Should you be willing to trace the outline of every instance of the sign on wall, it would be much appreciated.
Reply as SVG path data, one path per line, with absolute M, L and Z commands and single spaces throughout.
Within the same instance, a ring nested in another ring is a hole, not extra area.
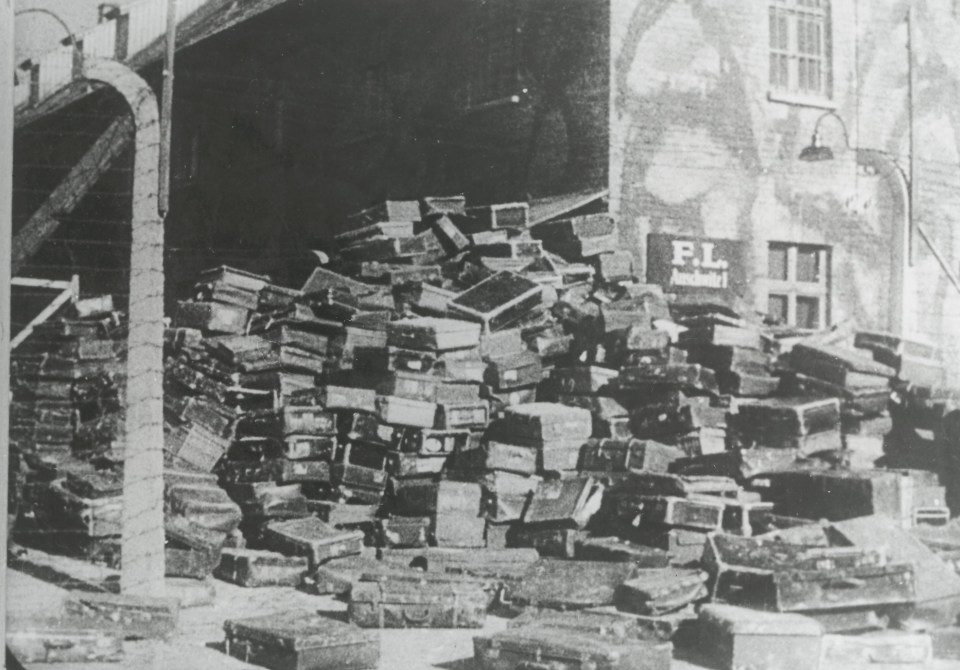
M 743 263 L 744 243 L 737 240 L 653 233 L 648 235 L 647 256 L 647 282 L 661 285 L 669 292 L 709 291 L 728 292 L 742 295 L 746 275 Z

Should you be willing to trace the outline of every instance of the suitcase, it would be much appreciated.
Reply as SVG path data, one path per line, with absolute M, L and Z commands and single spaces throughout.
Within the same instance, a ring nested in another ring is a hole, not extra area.
M 538 449 L 527 445 L 515 445 L 490 439 L 482 450 L 484 458 L 480 466 L 485 469 L 531 475 L 537 473 L 538 459 Z
M 525 523 L 542 523 L 546 522 L 570 524 L 583 528 L 600 507 L 605 486 L 591 477 L 581 477 L 571 479 L 542 481 L 538 485 L 531 498 L 523 519 Z
M 220 562 L 220 554 L 224 544 L 226 535 L 220 532 L 214 531 L 195 525 L 183 517 L 167 517 L 164 524 L 166 544 L 165 551 L 165 575 L 172 577 L 189 577 L 199 579 L 209 576 Z
M 431 220 L 431 228 L 440 240 L 442 245 L 451 253 L 456 253 L 465 249 L 471 245 L 470 241 L 461 231 L 451 218 L 445 215 L 441 215 Z
M 817 621 L 801 615 L 766 612 L 720 604 L 707 604 L 701 608 L 698 622 L 699 640 L 702 652 L 717 661 L 723 670 L 736 670 L 740 668 L 762 668 L 766 670 L 805 670 L 817 666 L 820 658 L 822 629 Z
M 222 461 L 219 466 L 219 472 L 225 483 L 245 483 L 266 482 L 289 483 L 305 482 L 331 483 L 331 467 L 329 463 L 324 461 L 292 461 L 285 459 L 267 459 L 260 461 Z
M 390 452 L 387 459 L 387 472 L 392 476 L 399 478 L 438 474 L 443 470 L 446 464 L 446 457 L 442 454 L 438 457 L 415 454 Z
M 808 398 L 773 398 L 739 402 L 736 417 L 736 426 L 738 431 L 761 442 L 766 441 L 774 442 L 786 438 L 807 436 L 816 433 L 834 430 L 840 426 L 840 402 L 835 398 L 812 399 Z
M 312 568 L 330 559 L 360 553 L 363 545 L 364 536 L 362 532 L 338 530 L 315 517 L 269 522 L 263 538 L 266 545 L 282 553 L 307 556 Z
M 506 538 L 507 546 L 511 547 L 535 549 L 541 556 L 554 558 L 573 559 L 576 554 L 576 543 L 585 536 L 585 532 L 575 528 L 565 527 L 555 524 L 516 524 L 507 531 Z
M 251 310 L 242 307 L 220 303 L 210 302 L 180 301 L 171 324 L 176 328 L 194 328 L 213 333 L 236 334 L 244 334 Z
M 900 668 L 913 666 L 918 667 L 930 667 L 934 657 L 934 647 L 931 635 L 919 632 L 893 631 L 870 632 L 859 635 L 824 635 L 822 639 L 822 649 L 820 659 L 823 665 L 842 665 L 848 667 L 854 667 L 865 662 L 882 666 Z
M 754 329 L 731 324 L 719 323 L 695 323 L 692 328 L 680 334 L 679 341 L 680 345 L 685 347 L 693 345 L 710 344 L 717 346 L 727 346 L 764 351 L 766 344 L 764 337 L 760 331 Z
M 356 368 L 367 370 L 382 370 L 396 372 L 410 372 L 418 374 L 440 374 L 442 363 L 441 355 L 436 352 L 390 346 L 385 348 L 360 347 L 355 349 L 354 362 Z
M 198 276 L 198 282 L 203 283 L 219 283 L 239 289 L 243 289 L 255 292 L 259 292 L 269 281 L 269 277 L 224 265 L 202 270 Z
M 663 526 L 685 528 L 704 531 L 719 530 L 723 528 L 725 505 L 719 500 L 705 498 L 686 498 L 663 496 L 652 496 L 635 499 L 630 504 L 636 504 L 636 511 L 640 524 L 657 524 Z
M 198 301 L 206 301 L 240 307 L 252 311 L 256 311 L 259 305 L 259 291 L 237 287 L 221 282 L 212 282 L 210 283 L 197 283 L 194 288 L 194 299 Z
M 633 278 L 635 273 L 632 254 L 621 250 L 600 254 L 591 258 L 592 263 L 598 276 L 605 282 L 612 283 L 628 280 Z
M 615 591 L 624 582 L 637 574 L 637 567 L 630 563 L 591 561 L 572 561 L 553 559 L 542 559 L 528 568 L 514 590 L 512 597 L 514 604 L 555 609 L 579 609 L 614 604 Z
M 494 231 L 501 230 L 507 231 L 514 230 L 525 230 L 529 225 L 529 205 L 525 203 L 501 203 L 482 206 L 472 206 L 465 209 L 471 221 L 477 221 L 477 230 L 490 230 Z
M 691 363 L 698 363 L 719 372 L 730 372 L 748 375 L 768 375 L 773 362 L 772 356 L 762 350 L 732 346 L 715 345 L 707 343 L 691 343 L 686 348 L 688 359 Z
M 728 477 L 741 482 L 763 473 L 789 470 L 801 457 L 800 450 L 760 447 L 746 449 L 737 449 L 692 457 L 679 458 L 670 463 L 669 470 L 675 474 L 696 476 L 700 475 Z
M 375 444 L 387 448 L 397 448 L 396 441 L 406 435 L 408 431 L 415 431 L 416 429 L 397 428 L 381 423 L 375 415 L 363 412 L 341 412 L 338 423 L 340 431 L 346 442 L 359 441 L 369 444 Z
M 502 631 L 486 637 L 474 637 L 474 658 L 479 670 L 502 670 L 551 668 L 555 670 L 670 670 L 672 659 L 672 643 L 663 641 L 644 640 L 614 635 L 597 635 L 589 631 L 578 631 L 531 624 Z
M 432 317 L 420 317 L 390 322 L 387 326 L 387 345 L 408 349 L 442 352 L 451 350 L 478 347 L 480 340 L 480 329 L 476 324 L 465 321 Z
M 582 446 L 580 454 L 580 471 L 623 472 L 633 469 L 638 469 L 657 472 L 666 472 L 672 463 L 683 457 L 683 452 L 676 448 L 651 440 L 630 439 L 626 440 L 600 439 L 591 439 Z
M 419 568 L 435 575 L 441 573 L 471 577 L 486 581 L 491 589 L 503 588 L 508 591 L 521 579 L 528 567 L 540 559 L 535 549 L 521 548 L 486 549 L 481 551 L 435 547 L 414 549 L 384 549 L 380 551 L 382 563 L 400 568 Z
M 362 229 L 367 226 L 377 226 L 387 224 L 400 224 L 409 225 L 412 234 L 413 224 L 421 221 L 421 210 L 419 202 L 411 200 L 386 200 L 360 211 L 349 215 L 345 218 L 353 230 L 339 235 L 335 238 L 339 243 L 357 235 L 358 229 Z
M 227 654 L 245 662 L 277 670 L 372 670 L 378 667 L 380 659 L 380 643 L 378 634 L 318 614 L 311 610 L 294 610 L 243 619 L 229 619 L 224 622 L 225 638 L 224 649 Z
M 164 509 L 167 514 L 183 516 L 198 526 L 212 530 L 228 533 L 236 529 L 242 518 L 239 506 L 233 502 L 224 490 L 218 487 L 175 485 L 166 488 L 164 499 Z
M 32 664 L 118 662 L 124 659 L 123 634 L 114 624 L 106 625 L 98 622 L 57 618 L 41 619 L 21 617 L 11 617 L 6 629 L 7 653 L 21 663 Z
M 506 357 L 494 358 L 490 360 L 484 376 L 485 382 L 500 391 L 506 391 L 539 383 L 543 375 L 540 356 L 533 352 L 528 351 Z
M 296 586 L 300 584 L 301 578 L 308 568 L 308 558 L 303 556 L 288 557 L 273 551 L 228 548 L 224 548 L 221 554 L 221 561 L 215 572 L 217 577 L 231 583 L 246 587 L 289 586 Z
M 378 546 L 394 548 L 401 547 L 427 547 L 431 538 L 431 528 L 432 522 L 430 517 L 402 517 L 394 516 L 377 521 Z
M 75 529 L 88 538 L 101 538 L 122 534 L 122 496 L 118 495 L 109 497 L 95 498 L 84 498 L 68 490 L 63 479 L 56 479 L 47 486 L 46 501 L 45 507 L 51 518 L 57 520 L 58 526 Z
M 412 429 L 403 431 L 397 445 L 400 451 L 407 454 L 416 454 L 427 457 L 439 457 L 448 455 L 467 448 L 470 435 L 469 431 L 461 430 L 431 429 Z
M 337 433 L 337 418 L 335 412 L 312 406 L 288 406 L 275 409 L 250 412 L 238 418 L 237 431 L 239 435 L 278 438 L 293 435 L 320 436 L 334 435 Z
M 433 515 L 437 510 L 437 499 L 439 484 L 434 477 L 401 478 L 390 478 L 390 497 L 391 511 L 404 516 L 410 516 Z
M 83 498 L 90 499 L 97 499 L 121 496 L 123 492 L 123 474 L 111 471 L 101 471 L 88 473 L 67 472 L 63 484 L 66 489 Z
M 435 427 L 440 430 L 474 429 L 486 427 L 490 419 L 490 404 L 485 400 L 472 400 L 468 402 L 441 402 L 437 404 L 437 410 L 435 422 Z
M 352 587 L 347 613 L 349 621 L 364 628 L 481 628 L 485 623 L 488 595 L 479 582 L 471 581 L 460 582 L 445 580 L 433 582 L 425 574 L 425 578 L 416 581 L 385 578 L 378 581 L 359 581 Z
M 373 389 L 357 388 L 335 385 L 325 385 L 315 402 L 311 401 L 310 394 L 295 394 L 291 399 L 291 405 L 312 404 L 318 404 L 329 410 L 348 410 L 373 413 L 377 412 L 376 403 L 376 393 Z
M 811 547 L 711 533 L 705 543 L 702 564 L 710 574 L 711 599 L 716 602 L 781 612 L 813 612 L 859 608 L 864 609 L 888 608 L 913 602 L 916 596 L 914 567 L 908 563 L 887 563 L 879 553 L 850 547 L 825 548 Z
M 554 440 L 583 441 L 590 437 L 592 430 L 592 418 L 589 411 L 556 403 L 535 402 L 506 408 L 503 420 L 499 427 L 505 433 L 523 441 L 546 443 Z
M 459 482 L 444 480 L 437 485 L 436 504 L 436 517 L 434 533 L 438 546 L 449 547 L 484 547 L 485 520 L 480 516 L 482 501 L 482 490 L 480 484 L 469 482 Z
M 541 302 L 541 289 L 540 285 L 520 275 L 510 272 L 498 272 L 461 293 L 449 303 L 449 308 L 452 313 L 459 314 L 473 321 L 480 321 L 486 330 L 494 331 L 509 326 L 510 323 L 531 310 Z
M 696 569 L 674 568 L 663 568 L 639 569 L 635 576 L 622 583 L 618 589 L 615 597 L 618 608 L 639 614 L 657 616 L 676 611 L 706 598 L 708 594 L 706 573 Z
M 336 345 L 335 335 L 331 333 L 314 332 L 315 325 L 309 322 L 302 323 L 275 323 L 269 326 L 261 333 L 261 337 L 267 342 L 273 343 L 282 347 L 296 348 L 313 355 L 320 357 L 335 353 Z
M 619 379 L 620 385 L 627 388 L 648 385 L 656 385 L 704 392 L 714 395 L 719 394 L 719 389 L 714 371 L 697 364 L 651 364 L 638 366 L 629 366 L 621 369 Z
M 720 393 L 746 397 L 763 398 L 777 393 L 781 386 L 781 378 L 764 374 L 758 375 L 740 372 L 721 371 L 716 374 Z
M 610 537 L 581 537 L 575 541 L 574 557 L 581 560 L 629 562 L 640 568 L 664 568 L 668 566 L 670 558 L 668 553 L 664 550 L 637 544 L 610 535 Z
M 176 631 L 179 615 L 179 601 L 175 599 L 135 595 L 104 593 L 71 593 L 64 599 L 63 606 L 64 612 L 68 617 L 83 621 L 95 621 L 107 625 L 112 624 L 118 626 L 126 638 L 149 639 L 167 639 Z
M 702 558 L 704 545 L 707 538 L 707 532 L 678 528 L 669 529 L 654 527 L 643 528 L 637 540 L 655 548 L 661 549 L 667 552 L 671 564 L 677 566 L 684 566 L 699 562 Z
M 376 403 L 377 413 L 381 421 L 388 424 L 426 428 L 433 428 L 438 407 L 435 403 L 394 396 L 376 396 Z
M 607 368 L 595 366 L 582 366 L 570 368 L 556 368 L 550 372 L 549 384 L 559 393 L 567 394 L 590 395 L 599 393 L 608 388 L 618 377 L 618 372 Z
M 532 236 L 538 239 L 574 238 L 606 236 L 616 233 L 616 224 L 612 215 L 605 213 L 583 215 L 536 224 L 531 231 Z

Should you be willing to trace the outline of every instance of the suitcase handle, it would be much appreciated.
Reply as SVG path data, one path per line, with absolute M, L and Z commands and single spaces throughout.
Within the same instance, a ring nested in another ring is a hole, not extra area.
M 419 609 L 413 609 L 409 607 L 405 607 L 402 612 L 405 620 L 410 623 L 417 624 L 421 624 L 426 622 L 430 619 L 432 611 L 431 607 L 429 605 Z

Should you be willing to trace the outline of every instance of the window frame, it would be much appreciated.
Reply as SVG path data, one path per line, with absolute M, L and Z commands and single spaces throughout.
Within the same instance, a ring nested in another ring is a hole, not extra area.
M 797 301 L 806 298 L 815 298 L 819 301 L 818 310 L 818 327 L 813 329 L 803 328 L 803 330 L 819 331 L 829 328 L 831 324 L 831 265 L 832 251 L 831 247 L 823 245 L 792 242 L 767 241 L 767 253 L 763 296 L 766 301 L 762 312 L 769 315 L 769 304 L 771 296 L 784 296 L 787 301 L 787 321 L 782 325 L 797 328 Z M 797 259 L 801 251 L 816 251 L 819 267 L 817 281 L 798 281 L 797 276 L 798 264 Z M 775 248 L 782 248 L 786 250 L 786 279 L 770 278 L 770 253 Z
M 830 0 L 768 0 L 768 71 L 767 76 L 768 96 L 770 100 L 832 109 L 836 106 L 833 100 L 833 76 L 832 21 Z M 801 85 L 801 78 L 807 78 L 801 65 L 806 61 L 819 64 L 820 85 L 818 89 Z M 805 32 L 812 26 L 819 28 L 815 39 Z M 817 51 L 811 51 L 808 45 L 816 41 Z M 777 75 L 784 69 L 786 81 L 782 75 Z

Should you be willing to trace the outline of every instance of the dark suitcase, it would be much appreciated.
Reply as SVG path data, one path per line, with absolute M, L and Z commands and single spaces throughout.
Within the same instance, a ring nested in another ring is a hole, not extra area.
M 621 518 L 628 514 L 627 510 L 631 508 L 635 509 L 639 523 L 706 531 L 722 529 L 725 509 L 722 499 L 702 497 L 695 498 L 691 497 L 686 498 L 663 496 L 638 497 L 621 507 Z
M 393 512 L 406 516 L 433 515 L 437 510 L 437 499 L 439 484 L 434 477 L 417 477 L 413 478 L 390 478 L 390 502 Z
M 324 461 L 292 461 L 285 459 L 268 459 L 260 461 L 222 461 L 219 465 L 219 472 L 225 483 L 244 483 L 267 482 L 288 483 L 307 482 L 327 483 L 331 482 L 331 467 L 329 463 Z
M 338 423 L 341 434 L 347 442 L 356 441 L 383 446 L 385 448 L 399 448 L 398 440 L 403 439 L 407 432 L 416 429 L 400 429 L 381 423 L 375 415 L 362 412 L 341 412 Z
M 689 605 L 706 598 L 708 594 L 706 573 L 696 569 L 674 568 L 665 567 L 638 570 L 636 575 L 621 584 L 617 591 L 616 598 L 617 606 L 621 609 L 643 615 L 660 615 L 679 610 Z
M 703 653 L 716 660 L 722 670 L 736 670 L 740 668 L 761 668 L 772 670 L 806 670 L 817 665 L 821 656 L 821 642 L 822 628 L 818 622 L 802 615 L 767 612 L 720 604 L 707 604 L 701 608 L 698 622 L 699 642 Z
M 435 428 L 442 430 L 473 429 L 485 427 L 490 419 L 490 404 L 485 400 L 472 400 L 468 402 L 438 402 L 435 423 Z
M 479 466 L 486 469 L 532 475 L 537 472 L 538 460 L 538 448 L 527 445 L 516 445 L 489 439 L 481 451 L 483 459 Z
M 461 231 L 451 218 L 444 215 L 431 219 L 431 225 L 432 229 L 446 249 L 452 253 L 456 253 L 465 249 L 470 246 L 470 241 Z
M 364 535 L 360 531 L 339 530 L 315 517 L 307 517 L 282 521 L 268 522 L 264 536 L 264 542 L 270 547 L 284 554 L 303 555 L 308 557 L 312 568 L 330 559 L 360 553 L 363 545 Z
M 555 524 L 518 524 L 508 530 L 506 536 L 507 547 L 533 548 L 542 556 L 546 557 L 570 559 L 575 557 L 576 551 L 576 543 L 585 536 L 585 532 L 575 528 L 565 527 Z
M 556 368 L 550 372 L 549 383 L 558 393 L 584 395 L 591 395 L 599 393 L 608 388 L 617 378 L 619 373 L 615 370 L 596 366 L 581 366 L 569 368 Z
M 21 663 L 32 664 L 118 662 L 124 659 L 123 632 L 113 624 L 106 625 L 93 621 L 58 618 L 41 619 L 25 617 L 11 617 L 6 629 L 7 653 Z
M 172 327 L 187 328 L 194 328 L 214 333 L 241 334 L 245 332 L 250 313 L 248 309 L 233 305 L 211 302 L 180 301 L 172 322 Z
M 657 472 L 666 472 L 672 463 L 683 457 L 683 452 L 679 449 L 650 440 L 636 440 L 591 439 L 582 446 L 580 456 L 580 469 L 584 471 L 598 471 L 625 472 L 631 469 L 639 469 Z
M 557 403 L 534 402 L 510 407 L 505 411 L 504 418 L 500 427 L 505 433 L 523 441 L 544 443 L 556 440 L 585 440 L 590 437 L 592 430 L 592 418 L 589 411 L 570 407 Z
M 759 491 L 765 500 L 773 502 L 778 514 L 813 519 L 841 520 L 876 514 L 896 519 L 900 519 L 910 515 L 910 508 L 905 498 L 905 489 L 913 487 L 910 478 L 895 471 L 869 470 L 848 471 L 840 470 L 803 470 L 774 472 L 757 475 L 748 482 L 748 488 Z
M 237 424 L 237 431 L 240 435 L 279 438 L 291 435 L 322 436 L 337 434 L 337 418 L 334 412 L 313 406 L 287 406 L 276 409 L 251 412 L 241 416 Z
M 198 526 L 212 530 L 228 533 L 236 529 L 242 518 L 239 506 L 231 500 L 225 491 L 218 487 L 182 485 L 167 486 L 164 497 L 164 507 L 167 514 L 183 516 Z
M 782 612 L 799 612 L 859 608 L 881 608 L 912 602 L 916 597 L 914 567 L 907 563 L 886 563 L 878 553 L 849 547 L 817 548 L 711 533 L 704 548 L 703 563 L 711 578 L 711 599 L 717 602 Z
M 482 206 L 473 206 L 466 208 L 467 215 L 473 220 L 477 221 L 478 229 L 483 230 L 525 230 L 529 224 L 529 205 L 525 203 L 501 203 Z
M 268 327 L 261 335 L 264 340 L 282 347 L 297 348 L 313 355 L 321 357 L 333 353 L 336 348 L 336 341 L 334 335 L 327 333 L 314 332 L 310 323 L 297 324 L 277 323 Z
M 228 548 L 224 548 L 221 554 L 221 561 L 215 573 L 218 578 L 245 587 L 292 586 L 299 585 L 303 574 L 308 570 L 308 558 L 303 556 L 288 557 L 272 551 Z
M 209 576 L 219 564 L 221 551 L 226 537 L 224 533 L 210 530 L 196 525 L 182 517 L 167 517 L 164 524 L 166 544 L 165 549 L 165 575 L 171 577 L 189 577 L 199 579 Z
M 480 670 L 536 670 L 549 667 L 553 670 L 669 670 L 672 662 L 672 644 L 668 642 L 644 640 L 610 635 L 600 636 L 533 624 L 499 632 L 487 637 L 474 637 L 474 658 Z
M 614 604 L 615 591 L 624 582 L 637 574 L 637 567 L 630 563 L 544 559 L 530 566 L 514 590 L 512 599 L 515 604 L 556 609 L 576 609 Z
M 451 312 L 463 315 L 468 319 L 481 322 L 487 330 L 500 330 L 541 303 L 541 288 L 539 284 L 512 272 L 499 272 L 477 284 L 460 294 L 449 303 Z
M 811 399 L 807 398 L 773 398 L 761 400 L 751 400 L 738 403 L 736 418 L 736 425 L 739 431 L 761 440 L 775 440 L 786 437 L 798 437 L 835 429 L 840 425 L 840 405 L 836 398 Z
M 701 475 L 729 477 L 738 481 L 744 481 L 759 474 L 790 469 L 801 456 L 799 450 L 775 448 L 757 447 L 746 449 L 737 449 L 693 457 L 676 459 L 669 465 L 669 471 L 681 475 Z
M 884 383 L 872 378 L 877 377 L 888 379 L 895 376 L 895 369 L 877 362 L 871 357 L 866 355 L 861 351 L 838 346 L 822 345 L 812 345 L 801 342 L 794 345 L 789 356 L 790 366 L 799 372 L 818 376 L 817 371 L 822 372 L 828 369 L 845 370 L 865 375 L 863 381 L 868 382 L 863 384 L 850 384 L 854 386 L 862 385 L 868 386 L 874 383 Z M 807 366 L 813 366 L 809 370 Z
M 414 428 L 395 433 L 395 445 L 400 451 L 410 454 L 417 454 L 428 457 L 436 457 L 445 456 L 467 448 L 470 434 L 467 430 L 452 430 L 418 429 Z
M 378 667 L 380 659 L 380 643 L 378 634 L 318 614 L 310 610 L 295 610 L 249 618 L 224 621 L 225 638 L 224 649 L 226 653 L 245 662 L 277 670 L 371 670 Z
M 480 329 L 476 324 L 465 321 L 432 317 L 421 317 L 390 322 L 387 326 L 387 344 L 401 348 L 440 352 L 458 349 L 478 347 L 480 339 Z
M 762 398 L 777 393 L 781 385 L 781 378 L 764 374 L 752 374 L 740 372 L 721 371 L 717 373 L 717 380 L 720 393 L 738 396 Z
M 504 358 L 500 357 L 491 359 L 484 376 L 484 381 L 500 391 L 504 391 L 539 383 L 543 375 L 540 356 L 533 352 L 527 351 Z
M 259 291 L 236 287 L 222 282 L 198 283 L 194 288 L 194 298 L 199 301 L 207 301 L 235 306 L 254 311 L 259 307 Z
M 391 452 L 388 456 L 386 470 L 392 476 L 399 478 L 438 474 L 443 470 L 446 464 L 446 457 L 442 453 L 440 457 L 432 456 L 424 456 L 417 454 Z
M 582 528 L 599 509 L 602 501 L 604 485 L 591 477 L 580 476 L 576 478 L 544 481 L 540 483 L 531 498 L 523 517 L 525 523 L 542 523 L 546 522 L 570 524 Z
M 304 404 L 319 404 L 329 410 L 349 410 L 372 413 L 376 413 L 376 393 L 374 389 L 357 388 L 335 385 L 325 385 L 314 403 L 306 393 L 296 394 L 291 398 L 291 404 L 295 405 Z
M 421 207 L 418 201 L 394 200 L 385 200 L 361 211 L 351 214 L 347 218 L 348 223 L 355 229 L 337 236 L 338 241 L 356 235 L 358 228 L 389 223 L 411 224 L 421 221 Z
M 105 624 L 113 624 L 119 627 L 126 638 L 153 639 L 169 638 L 176 630 L 179 616 L 179 601 L 175 599 L 110 593 L 72 593 L 63 600 L 64 613 L 71 618 L 86 621 L 95 621 Z
M 111 471 L 102 471 L 98 472 L 86 473 L 67 472 L 63 485 L 70 491 L 81 497 L 89 499 L 96 499 L 120 496 L 123 492 L 123 474 Z
M 481 583 L 473 580 L 455 581 L 446 580 L 432 581 L 425 573 L 424 578 L 417 580 L 383 578 L 378 581 L 359 581 L 352 587 L 347 613 L 349 621 L 364 628 L 479 628 L 484 626 L 489 598 Z
M 651 364 L 647 365 L 623 367 L 620 372 L 619 381 L 622 387 L 628 388 L 640 386 L 655 385 L 671 388 L 680 388 L 709 393 L 714 395 L 719 394 L 719 389 L 714 371 L 697 364 Z

